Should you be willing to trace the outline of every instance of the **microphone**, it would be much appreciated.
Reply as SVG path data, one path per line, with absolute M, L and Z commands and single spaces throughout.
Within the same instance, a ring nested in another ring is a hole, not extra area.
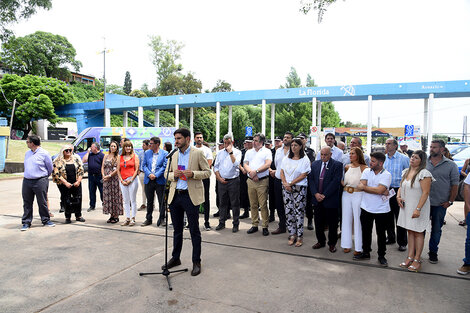
M 166 159 L 167 159 L 171 158 L 176 151 L 178 151 L 178 148 L 176 148 L 172 150 L 166 157 Z

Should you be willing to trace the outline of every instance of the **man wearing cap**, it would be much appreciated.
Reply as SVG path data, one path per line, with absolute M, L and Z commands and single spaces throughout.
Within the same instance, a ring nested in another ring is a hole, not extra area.
M 282 183 L 280 174 L 281 168 L 281 164 L 284 158 L 288 156 L 290 150 L 290 146 L 294 135 L 290 132 L 286 132 L 284 135 L 283 143 L 282 147 L 276 150 L 273 163 L 270 170 L 270 174 L 274 179 L 274 184 L 275 206 L 279 219 L 279 225 L 277 229 L 270 233 L 274 235 L 280 234 L 286 232 L 286 216 L 284 203 L 283 199 L 282 188 Z
M 204 192 L 205 197 L 204 206 L 204 228 L 208 231 L 212 229 L 209 222 L 210 210 L 210 177 L 203 180 Z M 195 146 L 196 148 L 202 150 L 207 161 L 209 165 L 209 169 L 212 166 L 213 158 L 211 149 L 207 147 L 203 144 L 204 142 L 203 134 L 200 132 L 194 132 Z
M 283 138 L 281 136 L 277 136 L 275 137 L 274 148 L 276 151 L 283 146 Z
M 313 218 L 314 214 L 313 210 L 312 197 L 311 191 L 309 186 L 308 184 L 307 193 L 306 215 L 307 219 L 307 228 L 308 230 L 312 230 L 314 229 L 313 224 Z M 309 159 L 311 164 L 315 161 L 315 151 L 311 148 L 307 146 L 307 138 L 306 134 L 301 132 L 297 137 L 301 138 L 304 146 L 305 148 L 305 153 Z
M 240 215 L 240 219 L 249 218 L 249 199 L 247 183 L 248 176 L 246 171 L 244 167 L 243 168 L 244 160 L 247 151 L 253 148 L 253 136 L 245 136 L 244 147 L 241 151 L 242 155 L 239 167 L 240 172 L 240 208 L 244 208 L 244 214 Z
M 414 151 L 409 149 L 408 150 L 408 146 L 406 142 L 407 141 L 402 141 L 400 144 L 400 150 L 410 158 Z
M 268 178 L 269 174 L 268 170 L 272 162 L 272 152 L 263 146 L 266 140 L 265 135 L 261 133 L 257 133 L 254 137 L 253 142 L 254 148 L 247 151 L 244 161 L 244 167 L 247 173 L 248 179 L 247 184 L 250 204 L 250 208 L 252 219 L 252 226 L 246 233 L 251 234 L 258 231 L 259 217 L 258 208 L 261 208 L 263 234 L 265 237 L 269 235 L 268 227 L 269 219 L 267 204 L 268 188 L 269 182 Z
M 332 156 L 333 159 L 339 162 L 342 162 L 343 160 L 343 151 L 337 147 L 335 145 L 335 135 L 332 133 L 327 133 L 325 137 L 325 142 L 327 145 L 327 146 L 331 148 Z M 320 153 L 316 155 L 316 160 L 320 160 Z
M 216 228 L 217 231 L 225 228 L 225 223 L 228 217 L 229 204 L 233 212 L 233 225 L 232 232 L 238 232 L 239 228 L 239 215 L 240 211 L 239 198 L 239 189 L 240 185 L 239 180 L 239 166 L 241 158 L 241 151 L 233 147 L 233 138 L 231 134 L 226 134 L 223 139 L 224 143 L 224 149 L 221 149 L 217 154 L 214 166 L 214 171 L 216 176 L 218 188 L 220 218 L 219 219 L 219 224 Z

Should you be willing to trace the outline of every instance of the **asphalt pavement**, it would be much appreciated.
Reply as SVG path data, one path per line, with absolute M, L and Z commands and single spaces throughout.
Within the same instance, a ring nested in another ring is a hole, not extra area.
M 374 239 L 370 261 L 352 261 L 352 253 L 344 254 L 338 244 L 336 253 L 330 253 L 327 248 L 312 250 L 311 246 L 316 243 L 314 231 L 305 230 L 304 245 L 299 248 L 287 246 L 287 234 L 262 236 L 261 232 L 249 235 L 245 232 L 251 227 L 249 218 L 241 220 L 240 232 L 232 234 L 230 220 L 223 231 L 203 231 L 203 214 L 200 221 L 202 236 L 202 274 L 193 278 L 188 271 L 169 275 L 173 288 L 171 292 L 163 275 L 139 276 L 140 272 L 161 272 L 160 268 L 164 261 L 165 228 L 155 226 L 139 227 L 145 217 L 145 211 L 138 211 L 136 227 L 124 227 L 105 223 L 109 216 L 103 215 L 99 198 L 96 211 L 88 212 L 88 180 L 83 180 L 83 213 L 86 223 L 64 224 L 64 216 L 58 212 L 59 192 L 54 183 L 50 182 L 49 197 L 56 227 L 42 227 L 35 204 L 33 227 L 25 232 L 20 232 L 22 212 L 21 179 L 0 179 L 0 312 L 323 312 L 470 312 L 470 276 L 461 276 L 455 272 L 462 265 L 466 228 L 457 225 L 463 217 L 463 203 L 456 202 L 448 211 L 439 251 L 439 264 L 430 264 L 427 260 L 427 236 L 424 250 L 422 272 L 411 273 L 397 266 L 406 258 L 406 252 L 399 252 L 396 245 L 387 246 L 388 268 L 380 267 L 376 258 L 376 244 Z M 183 264 L 175 269 L 192 269 L 190 231 L 186 231 L 181 259 Z M 214 230 L 218 222 L 212 215 L 217 211 L 214 201 L 215 195 L 212 189 L 211 223 Z M 270 231 L 277 229 L 277 221 L 269 224 Z M 141 196 L 139 188 L 137 199 L 140 207 Z M 170 237 L 170 254 L 172 242 Z

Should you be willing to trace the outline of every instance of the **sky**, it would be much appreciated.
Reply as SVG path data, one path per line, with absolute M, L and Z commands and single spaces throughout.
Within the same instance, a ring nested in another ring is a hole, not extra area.
M 229 82 L 235 91 L 250 90 L 275 89 L 284 84 L 291 67 L 295 67 L 304 84 L 307 73 L 312 76 L 318 86 L 465 80 L 470 79 L 470 42 L 467 37 L 470 26 L 470 0 L 351 0 L 339 1 L 328 8 L 322 22 L 318 23 L 316 12 L 305 15 L 299 12 L 300 0 L 241 0 L 235 1 L 217 0 L 176 0 L 172 1 L 146 0 L 86 0 L 76 1 L 54 0 L 51 11 L 40 11 L 30 19 L 13 26 L 16 36 L 23 36 L 39 30 L 65 36 L 77 51 L 77 58 L 84 64 L 80 72 L 98 77 L 103 77 L 103 55 L 99 53 L 105 48 L 111 50 L 106 56 L 106 75 L 108 83 L 123 85 L 126 70 L 130 72 L 134 90 L 146 83 L 153 88 L 156 83 L 155 69 L 150 58 L 149 36 L 158 35 L 167 40 L 175 40 L 184 44 L 181 57 L 184 72 L 192 72 L 203 84 L 203 90 L 212 88 L 219 79 Z M 423 100 L 374 101 L 373 122 L 376 126 L 380 117 L 380 127 L 403 127 L 410 124 L 423 126 Z M 444 133 L 462 133 L 463 115 L 470 115 L 470 98 L 435 99 L 434 131 Z M 367 120 L 367 101 L 361 102 L 334 102 L 342 120 L 365 124 Z

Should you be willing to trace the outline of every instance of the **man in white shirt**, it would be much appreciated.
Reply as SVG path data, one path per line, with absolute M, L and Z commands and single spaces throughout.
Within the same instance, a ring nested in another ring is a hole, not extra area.
M 375 219 L 375 224 L 377 236 L 378 252 L 378 261 L 383 266 L 388 266 L 388 262 L 385 258 L 386 248 L 386 237 L 387 217 L 390 211 L 390 207 L 388 197 L 383 195 L 388 192 L 391 182 L 392 176 L 388 171 L 383 168 L 385 161 L 385 155 L 380 152 L 373 152 L 370 157 L 370 168 L 365 169 L 361 177 L 361 180 L 357 188 L 364 192 L 361 204 L 361 222 L 363 238 L 363 252 L 353 257 L 354 260 L 369 260 L 370 256 L 372 237 L 372 230 Z
M 205 198 L 204 205 L 204 227 L 207 231 L 211 230 L 209 221 L 210 211 L 210 201 L 209 197 L 210 191 L 210 178 L 206 178 L 208 179 L 203 179 L 204 191 Z M 208 162 L 210 168 L 212 166 L 213 158 L 211 149 L 203 144 L 204 142 L 203 134 L 200 132 L 194 132 L 195 146 L 196 148 L 202 150 L 205 157 Z
M 241 156 L 241 151 L 233 147 L 233 138 L 231 134 L 226 134 L 224 137 L 224 148 L 217 153 L 216 160 L 214 166 L 214 171 L 216 176 L 218 188 L 219 204 L 219 224 L 216 228 L 216 230 L 221 230 L 225 228 L 225 223 L 228 216 L 228 211 L 229 203 L 233 213 L 233 225 L 232 232 L 238 232 L 239 228 L 240 202 L 239 191 L 240 193 L 239 167 Z
M 337 161 L 342 162 L 343 160 L 343 151 L 334 145 L 335 141 L 335 137 L 333 133 L 327 133 L 325 137 L 325 142 L 327 145 L 327 146 L 331 148 L 332 156 L 331 158 Z M 320 154 L 319 152 L 316 156 L 316 160 L 320 160 Z
M 244 160 L 244 167 L 247 173 L 248 179 L 247 183 L 248 187 L 248 192 L 250 204 L 250 208 L 252 219 L 252 226 L 246 233 L 251 234 L 258 231 L 259 217 L 258 208 L 262 209 L 261 210 L 263 233 L 264 237 L 269 235 L 268 227 L 269 217 L 267 202 L 269 179 L 269 172 L 268 170 L 272 161 L 272 154 L 270 150 L 264 147 L 266 139 L 265 135 L 261 133 L 257 133 L 254 137 L 253 142 L 254 148 L 247 151 Z

